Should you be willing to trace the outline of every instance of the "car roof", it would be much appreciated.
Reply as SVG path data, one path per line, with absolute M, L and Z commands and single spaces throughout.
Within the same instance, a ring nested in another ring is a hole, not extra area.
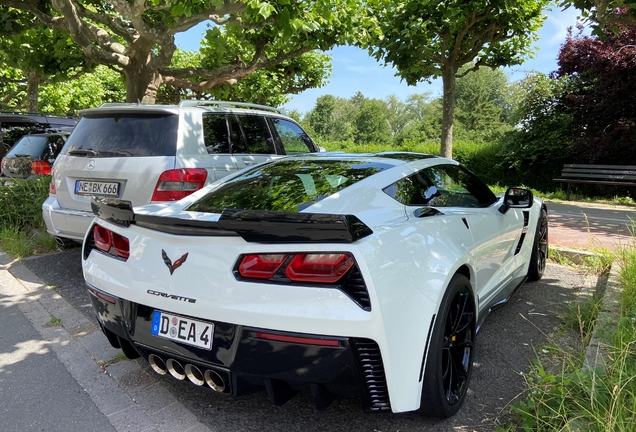
M 331 152 L 321 152 L 319 153 L 312 153 L 295 155 L 291 155 L 284 158 L 272 161 L 271 163 L 276 163 L 291 159 L 298 160 L 309 160 L 313 161 L 320 160 L 357 160 L 361 162 L 381 162 L 388 165 L 396 166 L 425 159 L 437 158 L 438 156 L 428 154 L 411 152 L 392 152 L 370 153 L 353 153 Z
M 227 101 L 215 101 L 183 100 L 177 105 L 146 104 L 136 103 L 106 103 L 96 108 L 85 109 L 78 112 L 80 116 L 93 116 L 103 114 L 114 114 L 126 112 L 132 112 L 154 114 L 160 113 L 177 115 L 180 111 L 202 111 L 226 113 L 253 113 L 257 112 L 261 115 L 267 116 L 268 115 L 289 117 L 284 110 L 264 105 Z

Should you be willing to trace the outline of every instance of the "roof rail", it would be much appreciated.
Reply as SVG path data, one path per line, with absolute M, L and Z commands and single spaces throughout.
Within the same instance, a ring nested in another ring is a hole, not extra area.
M 102 104 L 98 107 L 109 107 L 128 106 L 137 106 L 142 104 L 135 102 L 131 103 L 123 102 L 107 102 Z
M 248 108 L 264 110 L 275 112 L 284 115 L 288 115 L 285 111 L 281 109 L 259 104 L 246 103 L 229 101 L 201 100 L 182 100 L 179 104 L 180 107 L 187 107 L 210 106 L 217 106 L 223 108 L 239 107 L 240 108 Z

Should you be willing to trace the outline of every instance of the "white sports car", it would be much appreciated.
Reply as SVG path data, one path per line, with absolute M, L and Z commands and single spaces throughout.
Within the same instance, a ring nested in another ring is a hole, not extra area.
M 176 203 L 132 208 L 129 202 L 113 199 L 93 199 L 94 221 L 84 240 L 83 271 L 94 308 L 107 339 L 131 358 L 144 356 L 154 371 L 234 396 L 252 384 L 264 384 L 274 404 L 282 404 L 299 391 L 310 390 L 319 409 L 325 408 L 337 393 L 359 393 L 368 410 L 400 412 L 418 410 L 428 416 L 447 417 L 456 413 L 465 398 L 472 370 L 475 335 L 489 312 L 506 301 L 524 281 L 541 279 L 546 262 L 548 233 L 546 206 L 527 189 L 511 188 L 499 199 L 480 179 L 453 160 L 415 153 L 391 153 L 360 155 L 323 153 L 282 159 L 263 164 L 221 180 Z

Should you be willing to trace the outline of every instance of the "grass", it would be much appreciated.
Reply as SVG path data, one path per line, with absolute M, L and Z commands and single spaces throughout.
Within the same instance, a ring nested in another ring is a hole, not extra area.
M 62 323 L 61 319 L 51 315 L 51 319 L 50 320 L 46 325 L 46 327 L 52 327 L 61 326 L 62 324 Z
M 46 232 L 42 215 L 41 205 L 48 196 L 48 189 L 50 181 L 49 176 L 31 180 L 16 181 L 8 185 L 0 185 L 0 235 L 0 245 L 4 251 L 20 259 L 24 257 L 55 250 L 57 246 L 55 239 Z
M 604 275 L 609 273 L 615 255 L 607 249 L 598 247 L 590 249 L 591 255 L 579 255 L 577 261 L 574 261 L 572 257 L 568 254 L 560 252 L 558 249 L 552 248 L 549 251 L 549 259 L 561 265 L 566 265 L 574 267 L 578 270 L 586 274 Z
M 114 356 L 104 363 L 104 366 L 109 366 L 111 365 L 119 362 L 129 360 L 126 356 L 122 351 Z
M 558 367 L 537 361 L 530 373 L 526 375 L 527 390 L 525 399 L 513 405 L 515 421 L 500 430 L 553 431 L 609 431 L 623 432 L 636 430 L 636 247 L 620 249 L 614 256 L 621 266 L 620 280 L 623 288 L 619 302 L 620 313 L 614 334 L 605 335 L 608 339 L 607 351 L 609 360 L 605 367 L 586 372 L 582 370 L 583 357 L 580 352 L 574 354 L 561 351 Z M 600 298 L 591 298 L 568 309 L 563 321 L 588 338 L 594 318 L 600 311 Z

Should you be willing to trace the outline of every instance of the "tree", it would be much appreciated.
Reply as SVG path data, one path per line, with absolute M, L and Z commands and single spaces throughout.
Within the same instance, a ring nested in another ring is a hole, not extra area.
M 601 25 L 596 27 L 596 33 L 601 35 L 603 26 L 619 24 L 628 25 L 636 25 L 636 0 L 561 0 L 558 4 L 566 9 L 573 6 L 581 10 L 583 16 Z
M 309 88 L 315 88 L 322 87 L 331 73 L 331 56 L 315 51 L 311 51 L 300 56 L 290 59 L 270 68 L 258 70 L 233 85 L 223 84 L 206 91 L 197 91 L 165 85 L 160 90 L 156 102 L 172 104 L 178 103 L 182 99 L 193 98 L 207 100 L 225 100 L 255 103 L 273 106 L 281 106 L 288 102 L 291 94 L 297 94 Z M 177 49 L 173 58 L 172 67 L 177 68 L 195 67 L 203 61 L 203 55 L 199 52 L 190 52 Z
M 30 13 L 52 30 L 67 31 L 89 60 L 116 69 L 126 77 L 127 102 L 154 103 L 158 89 L 164 82 L 179 88 L 200 92 L 225 84 L 234 84 L 257 70 L 271 68 L 316 49 L 327 50 L 338 44 L 352 43 L 364 37 L 364 32 L 353 31 L 354 26 L 358 24 L 360 15 L 359 3 L 354 0 L 308 0 L 293 2 L 286 0 L 137 0 L 133 1 L 117 0 L 100 1 L 92 0 L 40 0 L 36 1 L 0 0 L 0 5 Z M 205 59 L 199 67 L 171 68 L 171 62 L 176 50 L 175 34 L 186 31 L 206 20 L 214 24 L 207 32 L 203 52 Z
M 80 74 L 85 66 L 83 52 L 71 40 L 68 34 L 64 32 L 52 30 L 41 24 L 31 15 L 4 7 L 0 7 L 0 25 L 4 30 L 0 39 L 0 56 L 5 66 L 11 67 L 21 71 L 22 76 L 18 78 L 20 86 L 26 86 L 26 108 L 20 102 L 18 108 L 25 108 L 31 112 L 38 112 L 38 94 L 40 84 L 46 82 L 59 82 Z
M 310 125 L 320 138 L 331 141 L 345 141 L 353 139 L 354 135 L 354 128 L 353 124 L 358 108 L 349 100 L 331 95 L 323 95 L 317 99 L 314 109 L 307 114 L 308 120 Z
M 537 38 L 536 33 L 545 18 L 541 11 L 549 0 L 431 0 L 372 0 L 370 14 L 375 17 L 377 27 L 370 42 L 369 50 L 377 59 L 394 65 L 397 69 L 397 74 L 411 86 L 422 80 L 442 76 L 443 86 L 443 111 L 440 155 L 452 158 L 453 123 L 455 106 L 455 82 L 459 69 L 470 62 L 474 62 L 473 66 L 458 76 L 462 76 L 483 66 L 493 67 L 520 64 L 530 52 L 531 43 Z
M 505 124 L 509 119 L 513 103 L 511 89 L 507 75 L 501 69 L 482 68 L 457 80 L 456 85 L 456 117 L 474 138 L 487 138 L 504 129 L 510 129 L 513 125 Z
M 354 139 L 356 144 L 386 144 L 392 142 L 391 128 L 385 114 L 387 110 L 384 102 L 377 99 L 366 99 L 361 102 L 359 111 L 355 119 L 354 126 L 355 124 Z
M 575 160 L 584 163 L 617 164 L 636 164 L 636 106 L 633 101 L 636 90 L 636 26 L 609 25 L 604 28 L 602 36 L 568 36 L 559 54 L 557 77 L 568 77 L 571 83 L 571 87 L 565 97 L 565 103 L 573 112 L 572 132 L 573 142 L 570 152 Z

